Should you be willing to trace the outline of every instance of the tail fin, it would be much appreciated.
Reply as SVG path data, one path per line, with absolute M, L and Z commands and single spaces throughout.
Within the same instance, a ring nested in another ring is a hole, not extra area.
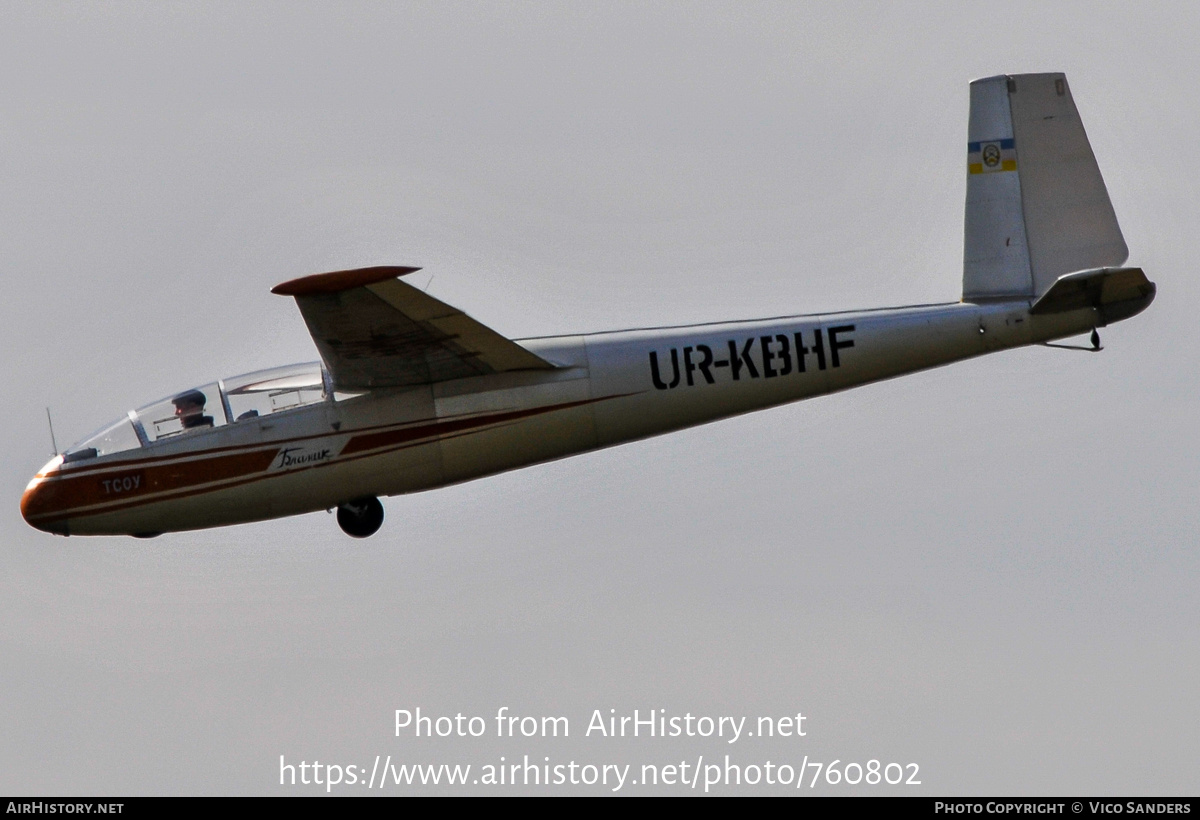
M 1128 251 L 1097 164 L 1063 73 L 996 76 L 971 82 L 964 254 L 963 298 L 1036 297 L 1046 292 L 1061 275 L 1083 269 L 1119 266 L 1127 259 Z

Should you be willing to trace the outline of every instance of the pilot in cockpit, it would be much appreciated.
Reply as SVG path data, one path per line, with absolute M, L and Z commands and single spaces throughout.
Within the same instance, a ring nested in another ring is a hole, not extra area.
M 179 419 L 184 430 L 214 427 L 214 417 L 203 414 L 207 399 L 204 393 L 198 390 L 190 390 L 173 397 L 172 402 L 175 406 L 175 415 Z

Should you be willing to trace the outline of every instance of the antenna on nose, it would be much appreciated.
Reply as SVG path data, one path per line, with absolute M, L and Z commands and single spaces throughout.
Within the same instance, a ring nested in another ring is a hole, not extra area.
M 54 434 L 51 416 L 49 407 L 47 405 L 46 409 L 51 438 L 52 438 L 53 454 L 55 456 L 59 455 L 59 450 L 58 450 Z

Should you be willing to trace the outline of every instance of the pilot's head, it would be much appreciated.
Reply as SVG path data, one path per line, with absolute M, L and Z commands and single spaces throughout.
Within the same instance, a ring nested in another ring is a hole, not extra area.
M 207 399 L 204 393 L 198 390 L 190 390 L 173 397 L 172 402 L 175 406 L 175 414 L 180 420 L 185 429 L 204 424 L 204 409 Z

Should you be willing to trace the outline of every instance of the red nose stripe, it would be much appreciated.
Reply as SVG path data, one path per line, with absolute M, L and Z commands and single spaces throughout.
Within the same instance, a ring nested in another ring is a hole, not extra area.
M 219 456 L 206 459 L 169 463 L 102 474 L 88 474 L 46 479 L 23 496 L 21 506 L 24 517 L 31 521 L 61 514 L 71 510 L 114 502 L 124 502 L 141 496 L 171 491 L 266 470 L 277 455 L 273 449 Z
M 224 489 L 285 474 L 266 472 L 277 456 L 279 451 L 274 444 L 268 449 L 202 458 L 203 452 L 186 454 L 188 461 L 160 462 L 141 467 L 134 461 L 127 462 L 129 469 L 61 476 L 54 474 L 26 493 L 22 500 L 22 514 L 30 523 L 112 511 Z M 338 458 L 302 469 L 312 469 L 378 455 L 442 438 L 459 437 L 491 426 L 510 423 L 530 417 L 629 395 L 623 394 L 529 409 L 503 412 L 355 435 L 342 450 Z

